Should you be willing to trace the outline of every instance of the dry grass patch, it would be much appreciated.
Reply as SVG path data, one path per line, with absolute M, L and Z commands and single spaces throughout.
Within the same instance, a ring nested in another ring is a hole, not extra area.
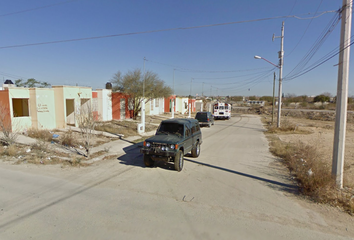
M 43 129 L 36 129 L 32 128 L 27 130 L 27 135 L 32 138 L 40 139 L 46 141 L 51 141 L 53 137 L 53 135 L 49 130 Z
M 346 188 L 340 190 L 336 188 L 335 182 L 331 175 L 331 166 L 328 161 L 324 161 L 323 155 L 313 146 L 307 145 L 300 141 L 294 144 L 282 142 L 275 134 L 267 134 L 267 136 L 270 141 L 270 151 L 276 156 L 281 157 L 292 175 L 296 179 L 301 193 L 315 201 L 321 203 L 326 203 L 338 207 L 351 214 L 354 213 L 354 194 L 353 190 Z
M 77 145 L 77 140 L 75 138 L 72 130 L 70 130 L 66 132 L 60 136 L 59 140 L 62 145 L 66 146 L 73 147 Z
M 95 130 L 106 132 L 114 134 L 124 135 L 124 137 L 134 136 L 137 135 L 137 126 L 138 122 L 134 121 L 122 121 L 112 120 L 114 121 L 107 122 L 103 122 L 95 126 Z M 146 123 L 145 126 L 145 131 L 147 132 L 152 131 L 157 129 L 157 126 L 152 124 Z
M 269 120 L 269 118 L 264 118 L 263 121 L 267 125 L 268 133 L 274 134 L 278 133 L 279 134 L 290 134 L 288 133 L 297 134 L 308 134 L 312 132 L 303 129 L 297 124 L 291 122 L 287 119 L 282 120 L 280 126 L 280 128 L 277 128 L 276 122 L 272 124 Z
M 3 147 L 2 154 L 8 156 L 13 157 L 17 156 L 21 154 L 22 150 L 20 147 L 15 144 L 11 144 L 13 145 L 5 146 Z

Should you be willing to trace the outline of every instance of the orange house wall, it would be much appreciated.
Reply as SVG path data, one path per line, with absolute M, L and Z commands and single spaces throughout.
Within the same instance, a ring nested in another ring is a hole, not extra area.
M 98 111 L 92 111 L 93 116 L 94 120 L 98 121 L 99 119 L 99 115 Z M 97 100 L 98 96 L 98 93 L 93 91 L 92 94 L 92 98 L 96 98 Z
M 171 96 L 169 97 L 164 99 L 164 112 L 170 112 L 170 101 L 171 99 L 175 99 L 175 104 L 176 102 L 176 96 Z M 174 113 L 176 110 L 176 103 L 174 106 Z
M 196 105 L 195 107 L 196 103 L 195 105 L 196 100 L 194 99 L 188 99 L 188 104 L 191 104 L 191 108 L 192 112 L 195 112 L 196 110 Z
M 133 110 L 129 111 L 128 108 L 129 95 L 122 93 L 114 92 L 116 93 L 112 93 L 112 119 L 116 120 L 120 120 L 120 113 L 121 111 L 125 111 L 126 119 L 134 117 L 133 116 Z M 123 98 L 125 99 L 125 109 L 120 109 L 120 99 Z
M 10 106 L 9 97 L 9 91 L 7 90 L 0 90 L 0 105 L 5 107 L 5 109 L 4 109 L 7 113 L 5 115 L 4 123 L 5 125 L 9 124 L 9 129 L 12 129 L 11 124 Z

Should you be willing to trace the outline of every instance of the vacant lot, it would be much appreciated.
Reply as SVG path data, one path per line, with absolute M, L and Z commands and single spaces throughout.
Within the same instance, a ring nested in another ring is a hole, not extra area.
M 287 121 L 291 124 L 296 125 L 297 129 L 296 133 L 289 132 L 284 134 L 278 133 L 280 140 L 285 142 L 292 143 L 297 143 L 300 141 L 317 149 L 321 154 L 324 161 L 332 165 L 333 142 L 334 136 L 334 121 L 324 121 L 290 117 L 283 116 L 283 121 Z M 344 187 L 354 188 L 354 123 L 348 123 L 347 126 L 346 137 L 345 156 L 344 179 Z M 301 132 L 305 132 L 302 135 Z

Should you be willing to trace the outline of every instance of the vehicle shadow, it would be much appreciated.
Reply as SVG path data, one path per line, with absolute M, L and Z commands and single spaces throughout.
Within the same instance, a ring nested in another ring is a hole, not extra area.
M 298 192 L 298 187 L 294 184 L 288 184 L 268 179 L 248 174 L 229 169 L 201 162 L 186 158 L 184 158 L 185 161 L 189 161 L 189 162 L 205 166 L 224 171 L 228 172 L 253 179 L 264 182 L 265 183 L 270 187 L 276 189 L 288 192 L 293 194 L 297 194 Z
M 144 154 L 140 153 L 140 149 L 142 146 L 143 142 L 138 142 L 140 143 L 133 143 L 129 146 L 122 149 L 126 153 L 116 159 L 120 161 L 119 163 L 122 164 L 132 166 L 146 168 L 150 168 L 145 166 L 143 159 L 143 155 Z M 162 161 L 155 161 L 154 166 L 162 169 L 169 170 L 174 170 L 174 165 L 173 163 L 169 163 Z
M 123 150 L 125 154 L 118 157 L 117 160 L 119 160 L 121 164 L 139 167 L 145 167 L 142 154 L 140 153 L 140 149 L 142 145 L 143 142 L 138 142 L 140 143 L 132 143 L 132 145 L 123 148 Z

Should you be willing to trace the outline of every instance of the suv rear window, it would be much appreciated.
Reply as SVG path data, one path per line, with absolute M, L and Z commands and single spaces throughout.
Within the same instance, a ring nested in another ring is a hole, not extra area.
M 197 117 L 207 117 L 207 113 L 197 113 Z
M 178 135 L 183 136 L 184 129 L 184 125 L 175 123 L 162 123 L 157 131 L 157 134 L 161 133 L 159 134 L 169 133 Z

